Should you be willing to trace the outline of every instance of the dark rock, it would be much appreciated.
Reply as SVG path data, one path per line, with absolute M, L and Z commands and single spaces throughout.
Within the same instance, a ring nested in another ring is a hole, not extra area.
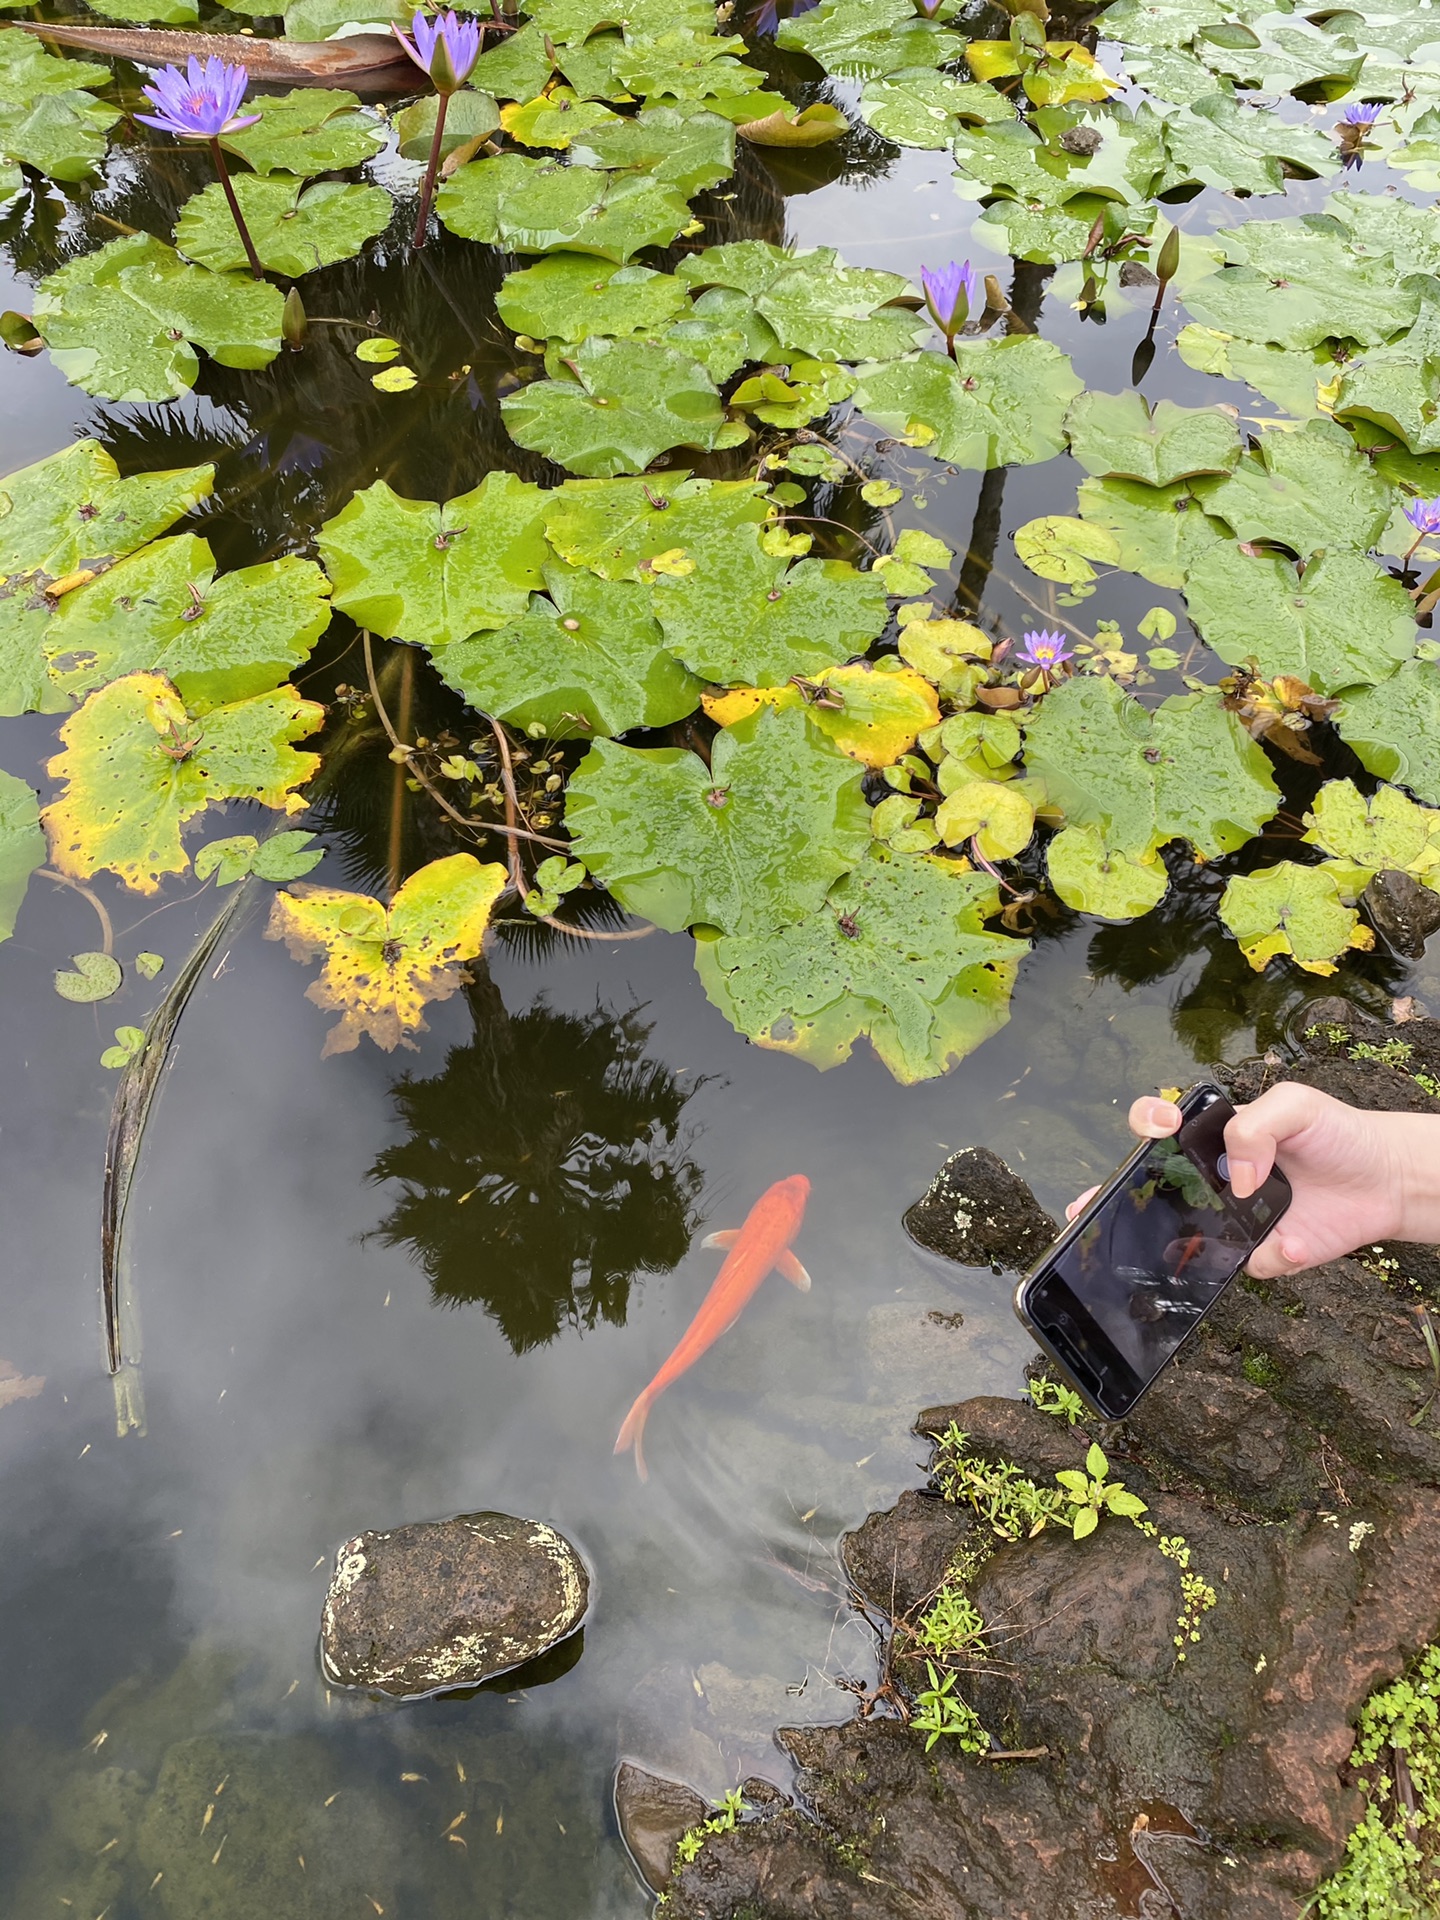
M 334 1684 L 367 1688 L 402 1697 L 477 1685 L 536 1657 L 574 1631 L 585 1614 L 589 1578 L 579 1555 L 566 1539 L 544 1522 L 487 1512 L 358 1535 L 340 1548 L 323 1611 L 321 1643 L 323 1671 Z
M 614 1804 L 621 1837 L 642 1880 L 655 1894 L 665 1893 L 670 1883 L 676 1845 L 683 1834 L 706 1818 L 710 1808 L 691 1787 L 649 1772 L 627 1761 L 618 1766 L 614 1786 Z
M 922 1607 L 937 1591 L 960 1544 L 974 1523 L 971 1514 L 927 1493 L 907 1489 L 890 1511 L 869 1514 L 860 1527 L 842 1538 L 840 1549 L 844 1570 L 857 1595 L 877 1615 L 901 1618 Z
M 1158 277 L 1142 263 L 1137 261 L 1128 261 L 1122 264 L 1120 271 L 1120 285 L 1125 288 L 1140 287 L 1154 287 L 1158 285 Z
M 1224 1355 L 1210 1365 L 1205 1343 L 1194 1343 L 1157 1380 L 1126 1425 L 1142 1448 L 1163 1456 L 1194 1484 L 1262 1515 L 1279 1516 L 1324 1499 L 1327 1489 L 1316 1435 L 1283 1409 L 1268 1392 L 1245 1376 L 1246 1365 L 1268 1380 L 1275 1362 L 1256 1346 L 1242 1356 L 1240 1370 L 1224 1366 Z
M 1393 951 L 1404 958 L 1417 959 L 1424 955 L 1427 940 L 1440 926 L 1440 895 L 1419 883 L 1408 873 L 1389 870 L 1377 874 L 1361 895 L 1361 906 L 1376 931 Z
M 1058 1234 L 1056 1224 L 1039 1206 L 1026 1183 L 989 1149 L 969 1146 L 952 1155 L 939 1170 L 924 1196 L 906 1211 L 903 1223 L 907 1232 L 923 1247 L 963 1264 L 1023 1271 L 1036 1261 Z
M 967 1436 L 969 1451 L 989 1461 L 1010 1461 L 1021 1467 L 1030 1476 L 1048 1485 L 1057 1470 L 1073 1466 L 1092 1436 L 1079 1426 L 1073 1429 L 1058 1419 L 1040 1413 L 1031 1403 L 994 1396 L 978 1396 L 960 1404 L 926 1409 L 915 1421 L 915 1431 L 923 1436 L 937 1436 L 956 1424 Z

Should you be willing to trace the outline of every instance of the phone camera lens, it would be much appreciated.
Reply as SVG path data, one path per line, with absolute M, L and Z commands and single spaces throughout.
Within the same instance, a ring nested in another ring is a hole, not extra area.
M 1227 1153 L 1222 1151 L 1218 1157 L 1216 1164 L 1216 1171 L 1221 1181 L 1228 1185 L 1230 1180 L 1230 1167 Z

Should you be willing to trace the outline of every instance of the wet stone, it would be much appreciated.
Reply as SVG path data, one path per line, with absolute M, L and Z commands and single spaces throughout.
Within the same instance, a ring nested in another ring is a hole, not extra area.
M 1409 874 L 1397 870 L 1378 873 L 1366 888 L 1361 898 L 1362 908 L 1379 935 L 1397 955 L 1411 960 L 1423 957 L 1429 937 L 1440 928 L 1440 895 L 1421 885 Z
M 939 1170 L 925 1194 L 905 1212 L 903 1224 L 912 1238 L 928 1250 L 968 1266 L 989 1266 L 999 1270 L 1024 1271 L 1036 1261 L 1058 1234 L 1056 1223 L 1040 1208 L 1027 1184 L 988 1148 L 971 1146 L 954 1153 Z
M 546 1523 L 489 1511 L 357 1535 L 340 1547 L 322 1616 L 322 1666 L 330 1682 L 405 1697 L 477 1685 L 538 1656 L 573 1632 L 585 1615 L 589 1576 L 573 1545 Z
M 670 1882 L 676 1844 L 684 1833 L 707 1817 L 708 1805 L 690 1786 L 647 1771 L 631 1762 L 621 1762 L 616 1772 L 614 1791 L 616 1817 L 621 1837 L 642 1880 L 656 1895 L 665 1892 Z

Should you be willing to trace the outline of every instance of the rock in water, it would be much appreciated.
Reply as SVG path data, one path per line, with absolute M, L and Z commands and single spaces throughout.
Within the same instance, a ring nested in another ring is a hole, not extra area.
M 622 1762 L 617 1769 L 614 1788 L 615 1810 L 622 1839 L 643 1881 L 655 1894 L 665 1893 L 671 1878 L 676 1844 L 684 1833 L 707 1817 L 709 1810 L 705 1801 L 689 1786 L 649 1772 L 630 1762 Z
M 969 1146 L 953 1154 L 938 1171 L 925 1195 L 908 1209 L 902 1222 L 910 1236 L 926 1249 L 966 1265 L 1023 1271 L 1032 1266 L 1058 1234 L 1056 1224 L 1039 1206 L 1026 1183 L 989 1149 Z
M 588 1602 L 588 1574 L 575 1548 L 548 1524 L 491 1511 L 357 1535 L 339 1549 L 322 1617 L 322 1665 L 329 1681 L 408 1697 L 479 1684 L 536 1657 L 576 1630 Z
M 1418 959 L 1424 955 L 1428 938 L 1440 928 L 1440 896 L 1403 871 L 1388 870 L 1378 873 L 1364 890 L 1361 904 L 1372 924 L 1395 953 L 1405 958 Z

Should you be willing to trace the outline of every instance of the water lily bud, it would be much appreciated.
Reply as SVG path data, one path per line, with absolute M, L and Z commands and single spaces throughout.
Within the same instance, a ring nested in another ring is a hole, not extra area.
M 308 334 L 308 320 L 298 288 L 292 287 L 286 295 L 282 314 L 281 333 L 286 346 L 297 351 L 305 345 Z
M 1158 256 L 1155 269 L 1157 277 L 1163 287 L 1172 279 L 1178 268 L 1180 258 L 1181 238 L 1179 229 L 1172 226 L 1167 234 Z

